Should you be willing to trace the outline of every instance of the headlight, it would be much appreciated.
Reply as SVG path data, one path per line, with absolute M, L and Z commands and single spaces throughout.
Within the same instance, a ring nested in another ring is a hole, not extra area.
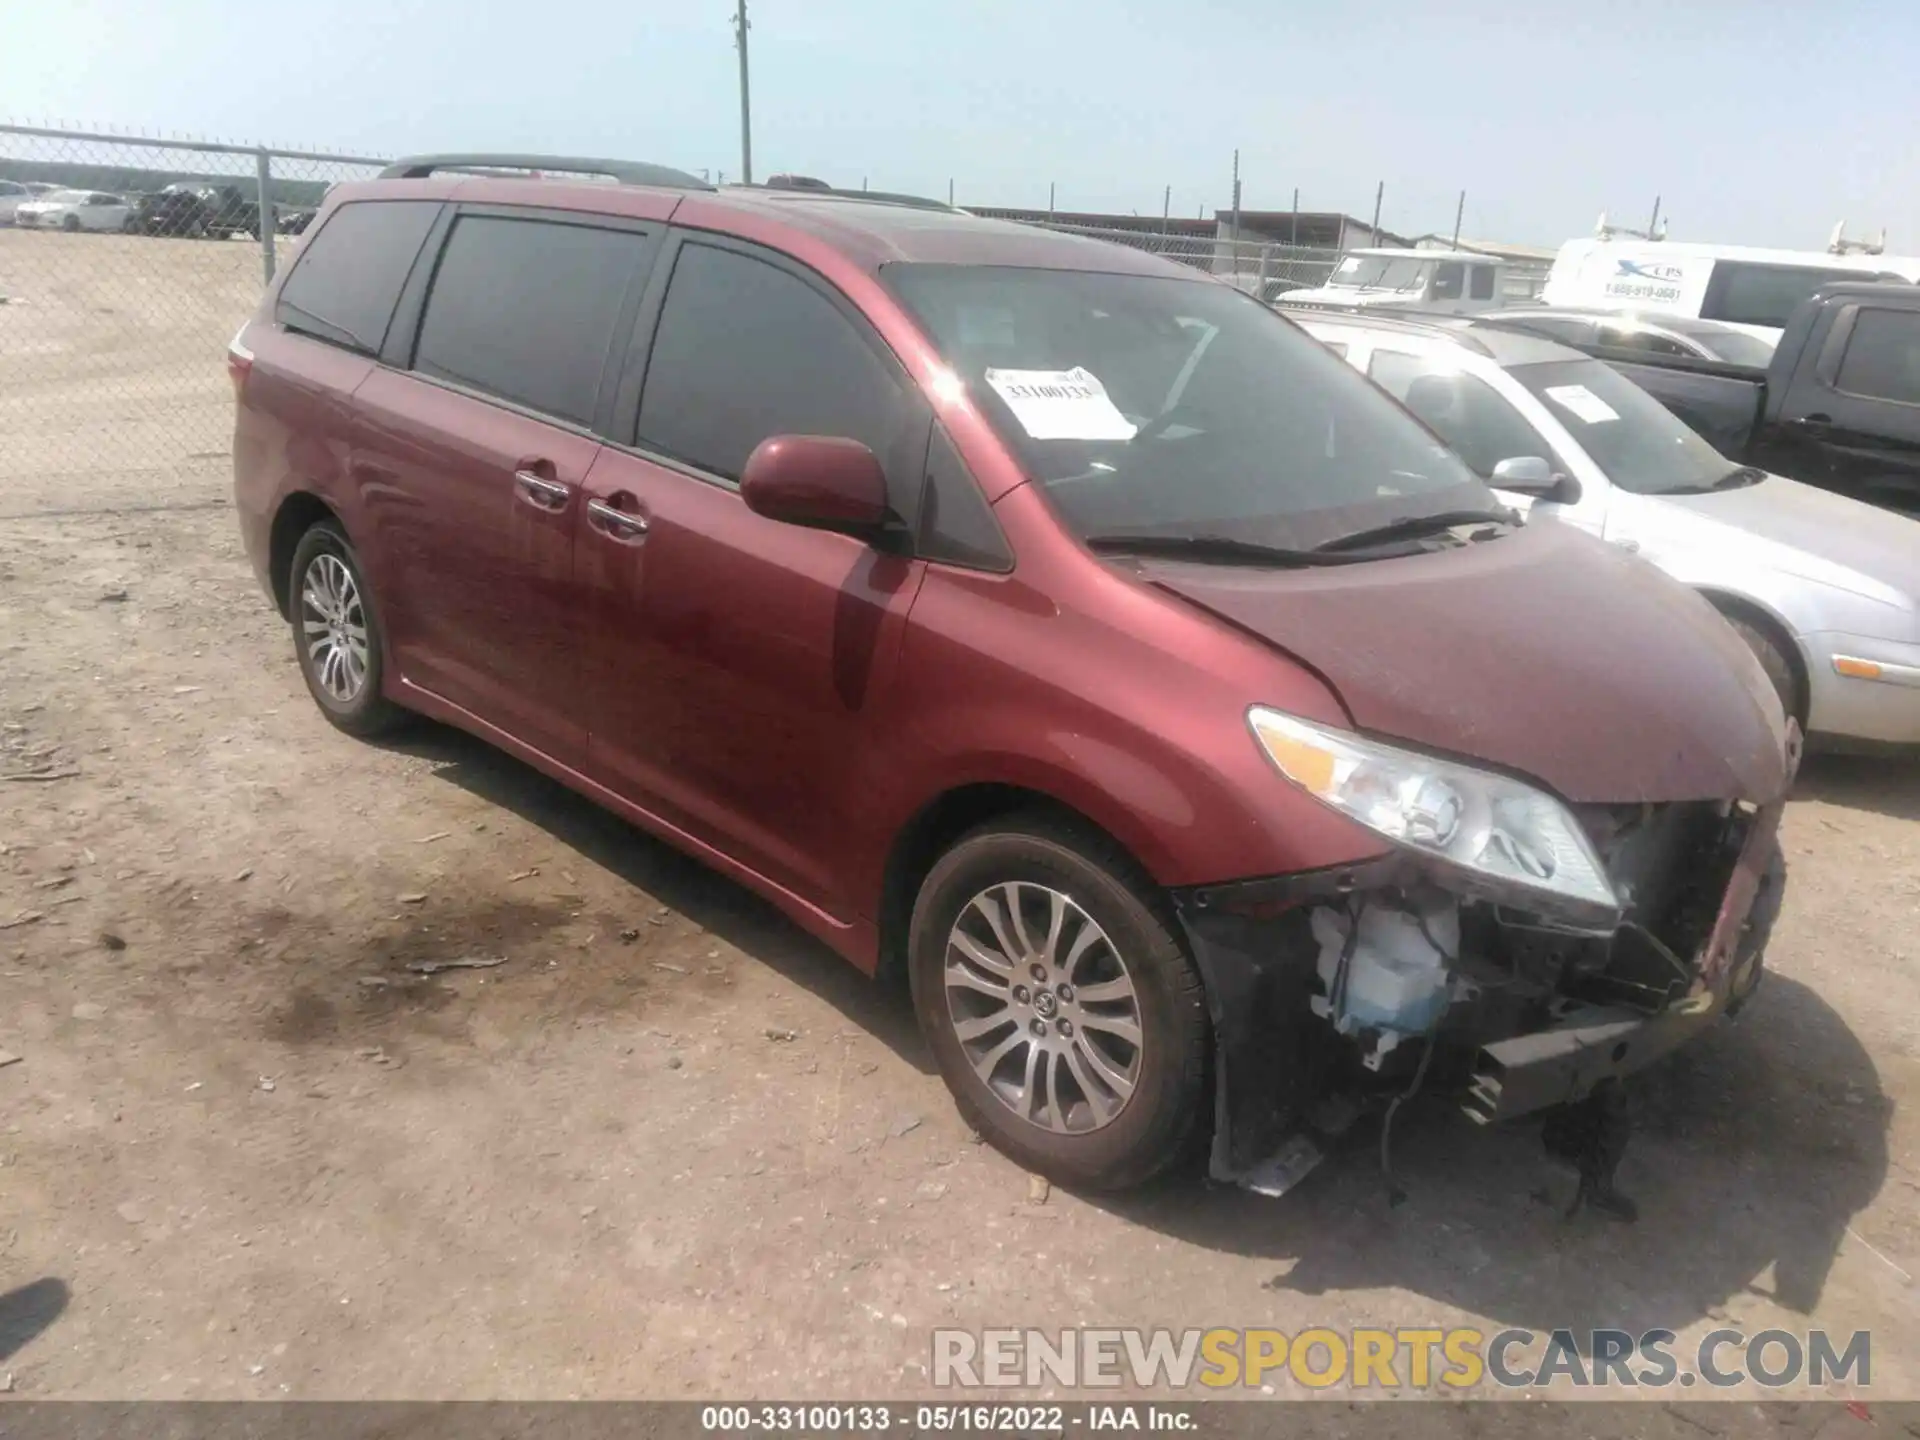
M 1512 891 L 1576 900 L 1618 911 L 1621 903 L 1589 841 L 1566 807 L 1549 795 L 1519 781 L 1384 744 L 1256 706 L 1247 715 L 1256 739 L 1284 776 L 1323 803 L 1403 847 L 1449 862 Z

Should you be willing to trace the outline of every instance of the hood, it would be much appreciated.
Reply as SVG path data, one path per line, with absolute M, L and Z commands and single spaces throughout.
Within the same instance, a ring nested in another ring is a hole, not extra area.
M 1920 593 L 1920 521 L 1776 475 L 1756 484 L 1702 495 L 1652 495 L 1643 497 L 1766 540 L 1778 548 L 1773 559 L 1780 569 L 1805 579 L 1831 584 L 1879 601 L 1911 608 Z
M 1155 560 L 1138 562 L 1147 580 L 1269 642 L 1324 677 L 1361 730 L 1532 777 L 1574 803 L 1611 803 L 1716 799 L 1771 800 L 1785 784 L 1784 723 L 1771 687 L 1751 653 L 1706 601 L 1633 556 L 1562 525 L 1535 524 L 1498 539 L 1448 550 L 1327 568 L 1270 570 Z
M 1293 290 L 1280 295 L 1276 303 L 1333 303 L 1345 306 L 1396 305 L 1419 305 L 1424 303 L 1423 289 L 1403 290 L 1385 288 L 1323 287 L 1321 288 Z

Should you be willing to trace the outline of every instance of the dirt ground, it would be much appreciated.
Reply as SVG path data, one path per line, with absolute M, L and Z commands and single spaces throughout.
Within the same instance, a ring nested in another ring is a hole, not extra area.
M 170 242 L 1 236 L 0 357 L 0 950 L 0 1135 L 0 1381 L 22 1397 L 244 1398 L 924 1395 L 932 1326 L 1591 1326 L 1873 1331 L 1873 1398 L 1920 1397 L 1914 1275 L 1920 1272 L 1920 980 L 1920 763 L 1814 759 L 1784 824 L 1793 877 L 1764 988 L 1748 1012 L 1648 1078 L 1621 1184 L 1641 1205 L 1638 1225 L 1561 1217 L 1533 1192 L 1569 1193 L 1529 1130 L 1478 1131 L 1437 1101 L 1404 1116 L 1395 1158 L 1412 1198 L 1389 1208 L 1367 1132 L 1277 1203 L 1183 1178 L 1122 1201 L 1047 1195 L 959 1123 L 898 995 L 878 990 L 744 892 L 476 742 L 433 726 L 376 747 L 325 726 L 300 685 L 287 635 L 242 560 L 218 449 L 173 426 L 161 440 L 93 406 L 163 371 L 69 285 L 16 240 L 121 248 Z M 171 383 L 195 416 L 220 404 L 229 281 L 174 276 L 212 350 Z M 22 417 L 84 414 L 106 428 L 71 447 L 87 464 L 35 469 Z M 505 963 L 422 976 L 412 967 L 469 958 Z

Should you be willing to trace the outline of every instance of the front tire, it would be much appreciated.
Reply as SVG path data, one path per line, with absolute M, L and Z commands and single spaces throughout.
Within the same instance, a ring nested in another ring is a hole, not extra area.
M 65 232 L 70 234 L 80 232 L 81 224 L 77 216 L 69 215 L 63 219 L 61 227 Z
M 407 713 L 383 698 L 384 658 L 382 631 L 372 591 L 352 545 L 336 522 L 323 521 L 308 529 L 296 546 L 289 570 L 288 607 L 298 663 L 311 695 L 329 722 L 342 731 L 363 738 L 387 732 L 403 721 Z
M 1754 654 L 1776 692 L 1785 715 L 1798 721 L 1804 731 L 1806 720 L 1799 694 L 1800 686 L 1790 659 L 1773 637 L 1752 622 L 1729 614 L 1726 620 Z
M 1205 1114 L 1209 1022 L 1199 974 L 1179 940 L 1162 896 L 1125 853 L 1092 830 L 1041 813 L 991 822 L 963 837 L 931 868 L 915 904 L 909 939 L 909 971 L 919 1024 L 962 1114 L 981 1135 L 1026 1168 L 1068 1185 L 1093 1190 L 1121 1190 L 1149 1180 L 1185 1154 Z

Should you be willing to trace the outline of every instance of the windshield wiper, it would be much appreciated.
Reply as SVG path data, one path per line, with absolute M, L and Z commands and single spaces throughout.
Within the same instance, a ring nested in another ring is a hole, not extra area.
M 1198 534 L 1137 534 L 1115 533 L 1088 536 L 1085 543 L 1096 552 L 1118 552 L 1192 560 L 1204 563 L 1259 565 L 1280 567 L 1325 565 L 1348 563 L 1364 558 L 1320 551 L 1291 549 L 1225 536 Z
M 1768 472 L 1752 466 L 1737 466 L 1707 485 L 1678 487 L 1657 493 L 1672 495 L 1704 494 L 1745 487 L 1762 482 L 1768 478 Z
M 1715 491 L 1746 487 L 1763 481 L 1768 478 L 1768 472 L 1750 465 L 1742 465 L 1734 468 L 1714 482 L 1710 488 Z
M 1315 553 L 1325 555 L 1397 540 L 1418 538 L 1470 524 L 1483 524 L 1512 526 L 1519 518 L 1512 510 L 1461 510 L 1409 517 L 1335 538 L 1315 548 Z

